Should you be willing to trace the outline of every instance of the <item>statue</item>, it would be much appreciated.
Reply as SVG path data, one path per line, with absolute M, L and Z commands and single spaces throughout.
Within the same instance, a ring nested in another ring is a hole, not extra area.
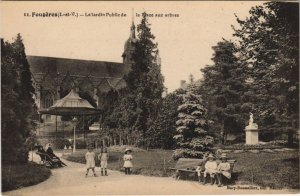
M 250 111 L 250 114 L 249 125 L 253 125 L 253 115 Z
M 254 145 L 259 143 L 258 136 L 258 126 L 255 122 L 254 124 L 253 113 L 250 112 L 249 123 L 245 128 L 246 136 L 246 144 L 250 145 Z
M 250 115 L 248 127 L 247 125 L 246 128 L 247 130 L 254 129 L 258 129 L 258 125 L 255 123 L 254 122 L 253 117 L 253 113 L 250 112 Z

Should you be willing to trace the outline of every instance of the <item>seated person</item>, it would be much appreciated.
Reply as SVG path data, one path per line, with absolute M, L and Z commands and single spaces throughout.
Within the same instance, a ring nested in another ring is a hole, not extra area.
M 205 169 L 203 177 L 204 177 L 203 184 L 207 183 L 206 182 L 207 173 L 208 175 L 209 173 L 209 175 L 211 179 L 211 185 L 215 184 L 214 183 L 215 174 L 217 173 L 217 167 L 218 167 L 217 163 L 214 159 L 214 157 L 211 153 L 208 157 L 208 159 L 204 167 L 205 167 Z
M 204 178 L 203 174 L 204 176 L 205 166 L 208 156 L 208 153 L 205 153 L 203 156 L 203 161 L 199 163 L 199 164 L 196 169 L 197 174 L 198 176 L 198 180 L 199 182 L 203 182 Z
M 47 154 L 52 158 L 57 158 L 57 157 L 54 153 L 51 147 L 51 146 L 50 142 L 48 145 L 47 143 L 46 150 Z
M 60 158 L 55 155 L 51 147 L 51 146 L 50 142 L 47 146 L 48 146 L 46 152 L 52 159 L 57 159 L 59 162 L 59 166 L 63 167 L 62 166 L 64 165 L 67 166 L 65 163 L 60 160 Z
M 38 149 L 36 153 L 37 154 L 40 156 L 42 162 L 45 161 L 46 161 L 46 154 L 47 154 L 43 147 L 44 146 L 39 145 L 38 147 L 37 145 L 37 149 Z
M 225 178 L 230 179 L 231 177 L 230 168 L 230 164 L 231 163 L 227 162 L 227 157 L 225 153 L 224 152 L 221 156 L 221 162 L 218 166 L 217 169 L 217 173 L 218 183 L 219 181 L 218 185 L 219 187 L 223 185 L 223 183 L 224 179 L 222 178 L 227 177 Z

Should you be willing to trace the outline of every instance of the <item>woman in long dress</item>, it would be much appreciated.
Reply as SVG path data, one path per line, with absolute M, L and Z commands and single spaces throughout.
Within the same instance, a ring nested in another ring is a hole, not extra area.
M 123 167 L 125 168 L 125 175 L 129 175 L 131 172 L 130 170 L 133 166 L 132 162 L 133 156 L 131 154 L 132 150 L 128 149 L 127 150 L 126 148 L 125 153 L 123 157 L 124 163 Z

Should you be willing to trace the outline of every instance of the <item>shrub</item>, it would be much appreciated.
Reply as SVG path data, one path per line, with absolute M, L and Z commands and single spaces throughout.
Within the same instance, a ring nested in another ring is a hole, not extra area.
M 2 190 L 3 192 L 20 188 L 37 184 L 43 181 L 44 181 L 50 177 L 51 173 L 50 169 L 47 168 L 38 164 L 30 162 L 31 163 L 19 165 L 2 165 Z

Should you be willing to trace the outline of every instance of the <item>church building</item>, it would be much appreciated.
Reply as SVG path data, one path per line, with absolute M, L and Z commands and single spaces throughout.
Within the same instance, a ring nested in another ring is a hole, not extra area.
M 103 100 L 109 98 L 106 96 L 109 91 L 117 91 L 127 86 L 123 77 L 128 74 L 133 63 L 132 55 L 135 49 L 135 44 L 137 41 L 135 34 L 135 27 L 134 22 L 132 22 L 129 39 L 125 41 L 124 51 L 122 55 L 123 59 L 123 63 L 110 62 L 73 59 L 37 56 L 27 56 L 27 59 L 30 65 L 30 69 L 32 74 L 32 79 L 35 90 L 35 101 L 38 109 L 42 109 L 47 108 L 54 104 L 56 100 L 60 99 L 68 94 L 73 87 L 77 92 L 85 95 L 85 97 L 90 97 L 90 101 L 94 102 L 93 106 L 100 108 Z M 44 120 L 53 121 L 54 119 L 49 115 L 43 116 Z

